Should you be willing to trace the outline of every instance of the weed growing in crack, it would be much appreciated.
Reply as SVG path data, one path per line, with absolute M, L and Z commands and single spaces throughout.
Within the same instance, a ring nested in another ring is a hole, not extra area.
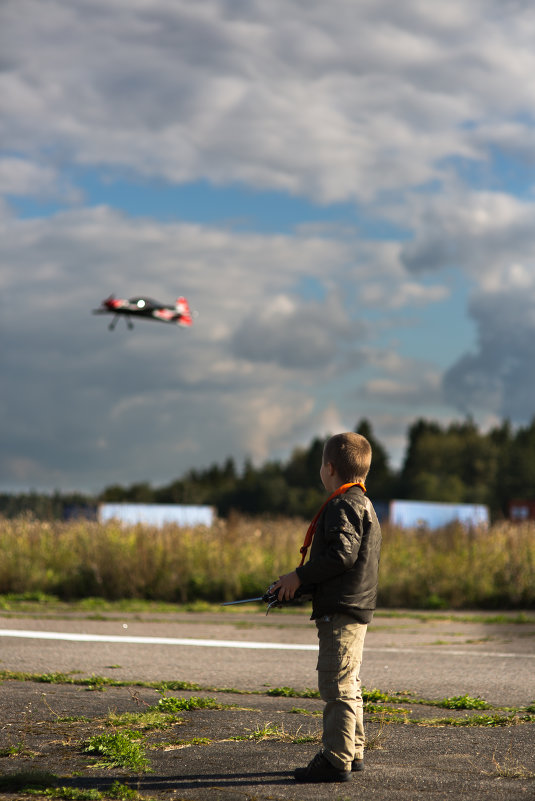
M 146 712 L 132 713 L 127 712 L 119 714 L 112 712 L 109 713 L 105 724 L 114 728 L 133 726 L 140 730 L 146 731 L 162 729 L 182 723 L 183 719 L 166 711 L 162 711 L 156 708 L 149 708 Z
M 222 709 L 235 708 L 235 705 L 222 704 L 215 699 L 208 697 L 201 697 L 193 696 L 188 699 L 184 697 L 180 698 L 171 696 L 162 698 L 158 701 L 158 709 L 163 712 L 174 713 L 181 711 L 189 711 L 197 709 Z
M 317 743 L 321 743 L 322 739 L 322 734 L 323 733 L 319 732 L 308 734 L 299 735 L 299 729 L 291 739 L 290 742 L 296 744 Z
M 519 725 L 525 723 L 531 723 L 535 721 L 535 716 L 530 714 L 519 715 L 516 711 L 515 713 L 503 715 L 504 714 L 478 715 L 467 716 L 460 718 L 436 718 L 415 720 L 411 718 L 408 722 L 419 726 L 438 727 L 444 726 L 461 727 L 502 727 Z
M 318 691 L 307 688 L 303 691 L 299 691 L 287 686 L 269 689 L 266 693 L 268 696 L 283 697 L 319 698 L 320 696 Z
M 518 760 L 512 756 L 512 744 L 510 744 L 502 759 L 498 760 L 495 750 L 492 756 L 493 770 L 485 770 L 478 768 L 484 775 L 497 778 L 520 779 L 535 779 L 535 772 L 527 768 Z
M 369 717 L 369 722 L 379 722 L 385 724 L 403 723 L 404 724 L 412 722 L 408 717 L 408 711 L 401 709 L 394 709 L 387 707 L 378 707 L 370 710 L 365 706 L 365 710 Z
M 96 789 L 83 789 L 74 787 L 62 786 L 52 788 L 48 788 L 43 792 L 33 790 L 29 792 L 45 796 L 46 798 L 64 799 L 67 801 L 101 801 L 103 797 L 102 793 Z
M 137 741 L 143 736 L 140 731 L 104 733 L 89 738 L 84 749 L 86 753 L 98 755 L 101 759 L 94 767 L 123 767 L 138 772 L 148 772 L 149 764 L 145 756 L 143 745 Z
M 178 750 L 197 745 L 208 745 L 214 742 L 212 739 L 203 737 L 194 737 L 188 740 L 179 740 L 175 742 L 163 742 L 155 743 L 150 746 L 150 749 L 156 751 L 165 751 L 163 752 Z
M 378 729 L 372 733 L 368 731 L 366 735 L 365 746 L 366 750 L 381 750 L 383 747 L 383 743 L 386 739 L 386 715 L 384 715 L 378 719 L 379 723 Z
M 248 734 L 228 738 L 235 741 L 245 740 L 259 742 L 265 740 L 276 740 L 278 741 L 299 744 L 314 742 L 321 742 L 321 732 L 306 734 L 300 734 L 301 728 L 300 726 L 295 733 L 291 733 L 286 731 L 283 725 L 278 725 L 268 722 L 254 730 Z
M 8 746 L 4 748 L 0 749 L 0 757 L 8 757 L 24 755 L 28 755 L 32 753 L 25 745 L 22 741 L 15 744 Z
M 35 788 L 25 788 L 23 792 L 56 799 L 63 799 L 66 801 L 103 801 L 110 798 L 122 801 L 139 801 L 142 797 L 139 792 L 116 780 L 111 787 L 104 793 L 96 789 L 85 789 L 74 787 L 64 786 L 48 787 L 43 790 Z
M 157 686 L 155 688 L 160 694 L 165 695 L 166 692 L 179 690 L 186 691 L 199 691 L 203 689 L 199 684 L 186 681 L 165 681 L 167 682 L 162 682 Z
M 384 702 L 392 701 L 392 697 L 387 693 L 381 691 L 375 688 L 371 690 L 367 690 L 364 688 L 362 688 L 362 697 L 364 702 L 376 703 L 379 702 L 386 703 Z
M 456 696 L 444 699 L 436 703 L 436 706 L 449 709 L 488 709 L 492 706 L 483 699 L 479 698 L 473 698 L 468 695 Z
M 315 716 L 319 717 L 323 714 L 322 710 L 307 710 L 303 708 L 296 707 L 292 707 L 289 711 L 289 713 L 306 715 L 307 716 Z
M 511 745 L 500 763 L 496 757 L 496 752 L 494 752 L 492 759 L 494 767 L 494 775 L 501 778 L 524 779 L 531 779 L 535 778 L 535 773 L 526 767 L 518 760 L 511 756 Z

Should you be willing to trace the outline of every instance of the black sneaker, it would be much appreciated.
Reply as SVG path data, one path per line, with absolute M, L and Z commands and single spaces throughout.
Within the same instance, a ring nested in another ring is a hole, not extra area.
M 364 760 L 355 758 L 352 762 L 352 766 L 351 768 L 352 772 L 364 771 Z
M 322 752 L 318 752 L 306 768 L 299 768 L 295 770 L 294 775 L 296 781 L 301 783 L 308 782 L 345 782 L 351 780 L 351 771 L 339 770 L 332 765 Z

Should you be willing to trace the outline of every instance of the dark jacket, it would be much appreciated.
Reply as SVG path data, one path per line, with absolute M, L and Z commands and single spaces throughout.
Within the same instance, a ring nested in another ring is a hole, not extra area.
M 349 614 L 361 623 L 367 623 L 371 620 L 377 599 L 378 575 L 381 541 L 381 529 L 372 505 L 360 487 L 354 486 L 345 493 L 337 496 L 328 503 L 318 521 L 311 547 L 309 560 L 296 571 L 307 591 L 312 584 L 312 620 L 338 612 Z

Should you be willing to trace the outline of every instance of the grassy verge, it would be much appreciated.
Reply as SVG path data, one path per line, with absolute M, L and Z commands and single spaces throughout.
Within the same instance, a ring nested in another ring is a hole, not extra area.
M 161 530 L 140 526 L 124 528 L 112 523 L 103 526 L 90 522 L 47 523 L 25 519 L 0 521 L 0 608 L 10 609 L 10 598 L 73 600 L 91 598 L 134 601 L 151 600 L 163 603 L 203 604 L 260 595 L 275 577 L 295 565 L 306 526 L 302 521 L 234 518 L 230 523 L 219 521 L 212 527 L 182 528 L 170 525 Z M 379 601 L 381 607 L 419 609 L 531 609 L 535 608 L 535 525 L 499 524 L 487 530 L 467 531 L 458 525 L 431 532 L 384 528 Z
M 148 728 L 159 728 L 159 724 L 169 715 L 176 715 L 180 712 L 198 709 L 236 709 L 236 704 L 225 704 L 215 699 L 195 695 L 188 697 L 169 697 L 168 692 L 179 690 L 194 692 L 212 692 L 227 694 L 289 698 L 312 699 L 320 700 L 319 691 L 308 688 L 300 690 L 287 686 L 277 687 L 264 690 L 243 690 L 231 687 L 202 686 L 194 682 L 180 681 L 153 682 L 149 681 L 117 680 L 100 676 L 85 678 L 58 673 L 50 674 L 37 674 L 0 670 L 0 681 L 22 681 L 71 685 L 84 687 L 88 690 L 104 690 L 109 687 L 129 687 L 153 689 L 162 695 L 156 706 L 151 706 L 144 713 L 129 713 L 127 717 L 121 716 L 117 719 Z M 535 722 L 535 700 L 523 707 L 515 708 L 495 707 L 480 697 L 475 698 L 467 694 L 437 699 L 418 698 L 408 691 L 386 692 L 376 688 L 369 689 L 361 688 L 365 711 L 374 713 L 393 704 L 435 707 L 454 710 L 492 710 L 501 709 L 507 712 L 510 719 L 525 722 Z M 481 725 L 486 725 L 485 720 L 493 716 L 481 716 Z M 149 723 L 149 714 L 154 716 L 153 724 Z M 292 712 L 306 712 L 299 708 L 294 708 Z M 75 721 L 80 718 L 71 718 Z

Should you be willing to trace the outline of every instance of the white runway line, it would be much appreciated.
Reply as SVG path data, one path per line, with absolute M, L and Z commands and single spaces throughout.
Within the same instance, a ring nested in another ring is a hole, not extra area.
M 126 635 L 104 635 L 8 629 L 0 629 L 0 637 L 11 637 L 42 640 L 59 640 L 75 642 L 116 643 L 191 646 L 226 648 L 240 648 L 260 650 L 280 650 L 317 651 L 319 647 L 315 644 L 297 644 L 287 643 L 200 639 L 134 636 Z M 368 653 L 403 654 L 423 654 L 428 653 L 441 654 L 445 656 L 466 656 L 477 657 L 535 659 L 535 654 L 506 653 L 470 650 L 472 651 L 437 649 L 423 646 L 419 648 L 370 647 L 363 649 Z
M 318 649 L 316 645 L 242 641 L 222 640 L 213 640 L 159 637 L 100 635 L 89 634 L 20 630 L 0 629 L 0 637 L 13 637 L 50 640 L 60 640 L 78 642 L 117 643 L 194 646 L 260 649 L 294 650 L 313 651 Z

